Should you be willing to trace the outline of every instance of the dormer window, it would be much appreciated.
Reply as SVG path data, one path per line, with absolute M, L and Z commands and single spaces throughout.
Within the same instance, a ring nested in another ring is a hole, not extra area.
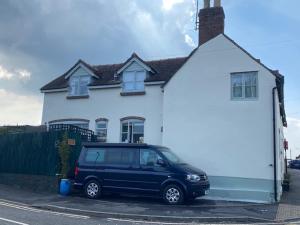
M 88 95 L 88 86 L 90 82 L 90 76 L 88 75 L 83 75 L 79 76 L 72 76 L 70 77 L 69 86 L 69 95 L 72 96 L 84 96 Z
M 123 79 L 123 92 L 140 92 L 144 91 L 144 81 L 146 78 L 146 71 L 124 71 L 122 81 Z

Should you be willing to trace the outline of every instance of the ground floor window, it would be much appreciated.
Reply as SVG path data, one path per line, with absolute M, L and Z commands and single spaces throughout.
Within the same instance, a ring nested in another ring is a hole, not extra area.
M 108 120 L 104 119 L 96 121 L 96 127 L 95 132 L 96 130 L 97 140 L 100 142 L 107 142 L 107 128 Z
M 144 120 L 142 119 L 128 119 L 124 120 L 121 120 L 121 142 L 126 143 L 143 143 L 144 141 Z

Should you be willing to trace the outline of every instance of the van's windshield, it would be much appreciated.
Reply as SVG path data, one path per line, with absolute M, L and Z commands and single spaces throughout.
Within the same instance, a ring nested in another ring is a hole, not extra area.
M 162 154 L 167 158 L 169 162 L 176 164 L 187 164 L 181 160 L 177 155 L 173 153 L 170 149 L 166 148 L 160 148 L 157 150 L 161 151 Z

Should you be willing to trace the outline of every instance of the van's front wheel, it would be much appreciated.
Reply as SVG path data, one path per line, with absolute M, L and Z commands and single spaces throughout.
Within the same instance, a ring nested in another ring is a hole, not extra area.
M 174 184 L 166 186 L 163 192 L 163 198 L 166 203 L 172 205 L 176 205 L 181 204 L 184 200 L 184 195 L 182 189 L 177 185 L 172 185 Z
M 85 190 L 85 194 L 87 198 L 95 199 L 99 197 L 101 194 L 101 188 L 100 183 L 95 180 L 90 180 L 92 181 L 87 182 L 84 189 Z

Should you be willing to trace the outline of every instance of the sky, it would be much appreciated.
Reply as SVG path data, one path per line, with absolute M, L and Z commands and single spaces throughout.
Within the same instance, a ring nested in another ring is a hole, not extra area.
M 40 87 L 68 70 L 78 59 L 82 59 L 91 64 L 100 64 L 124 62 L 134 51 L 146 60 L 188 55 L 196 46 L 198 34 L 195 30 L 195 19 L 196 7 L 195 0 L 59 0 L 2 0 L 0 6 L 0 125 L 29 124 L 36 125 L 40 124 L 43 100 L 43 95 L 39 92 Z M 288 124 L 285 134 L 289 142 L 293 157 L 300 154 L 300 77 L 298 67 L 300 56 L 300 0 L 223 0 L 222 4 L 226 15 L 225 24 L 225 33 L 262 62 L 272 69 L 278 69 L 285 77 L 285 102 Z M 199 0 L 199 6 L 202 7 L 202 0 Z

